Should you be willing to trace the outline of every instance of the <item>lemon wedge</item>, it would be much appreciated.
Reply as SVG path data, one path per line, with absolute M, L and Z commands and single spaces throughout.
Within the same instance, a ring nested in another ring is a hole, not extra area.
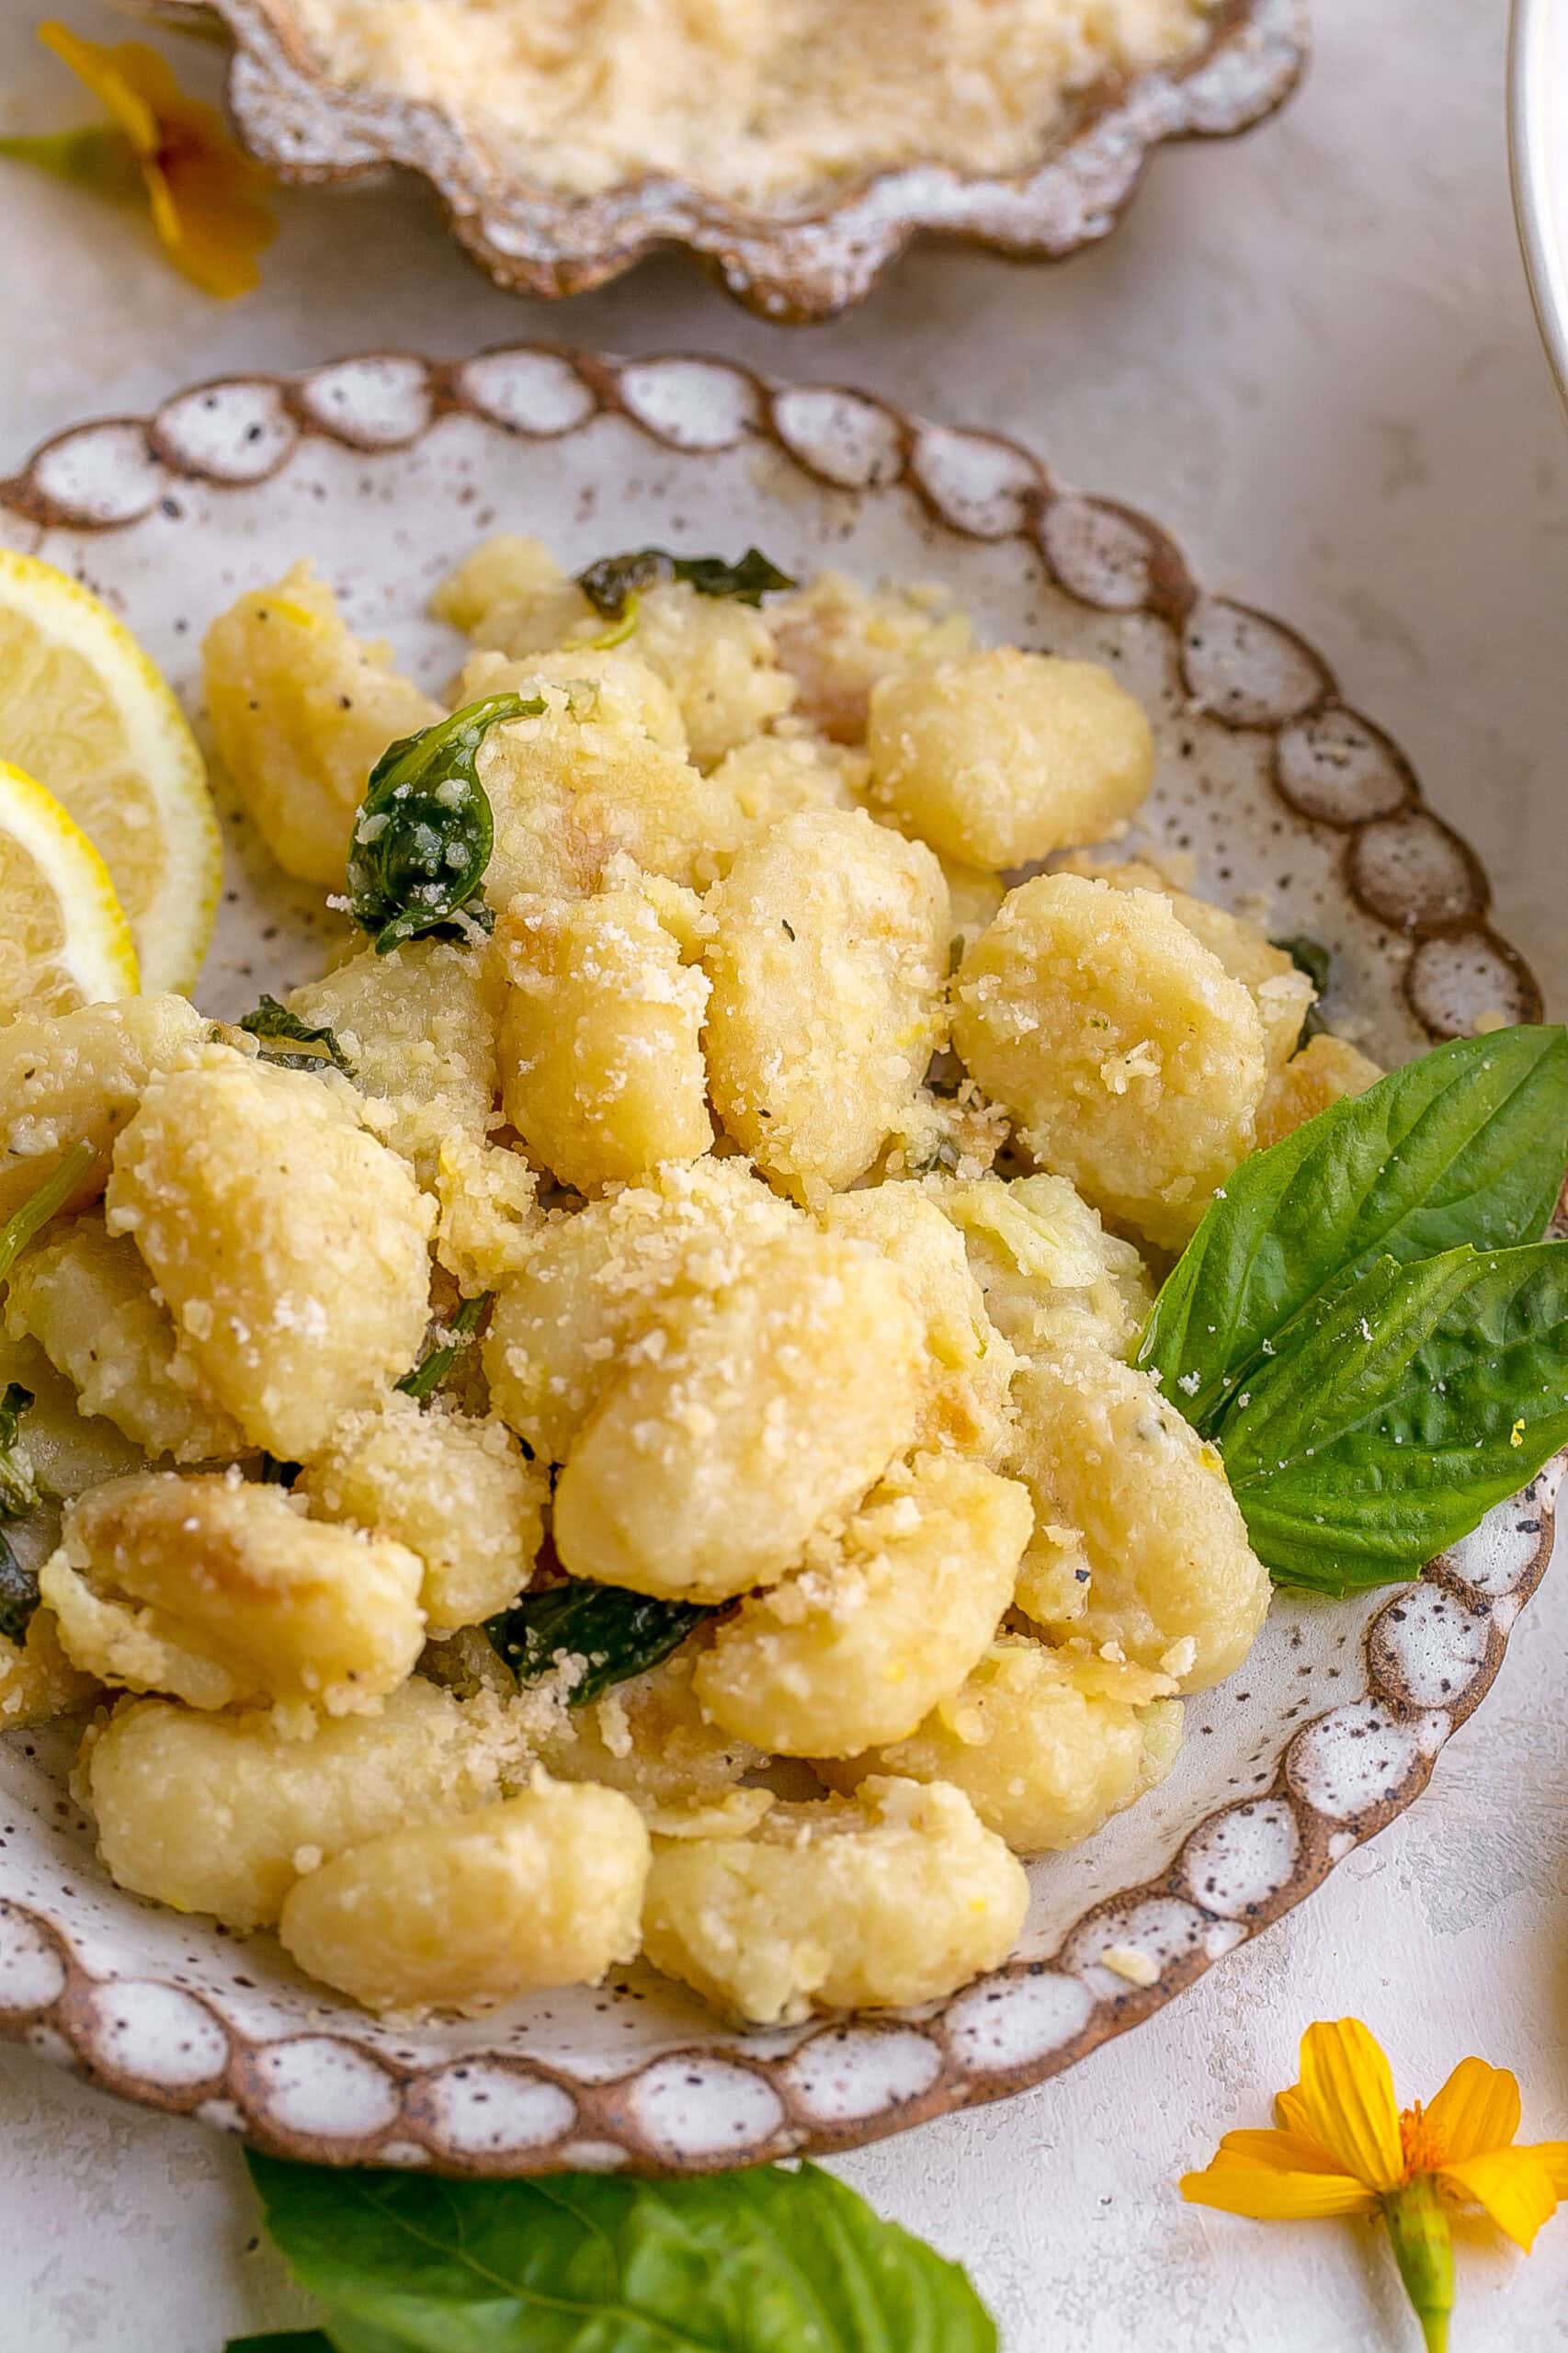
M 222 880 L 220 833 L 200 753 L 174 694 L 134 639 L 100 600 L 53 567 L 29 556 L 0 549 L 0 757 L 16 763 L 53 795 L 101 855 L 129 923 L 146 989 L 191 991 L 211 935 Z
M 64 1013 L 82 1004 L 135 995 L 139 987 L 138 963 L 131 929 L 103 858 L 62 804 L 25 771 L 0 760 L 0 1021 L 10 1017 L 27 1001 L 52 1013 Z

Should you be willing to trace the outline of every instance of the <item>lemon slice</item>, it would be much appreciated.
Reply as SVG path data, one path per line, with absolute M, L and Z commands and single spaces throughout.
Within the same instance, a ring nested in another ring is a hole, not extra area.
M 191 991 L 210 938 L 222 881 L 220 834 L 201 756 L 173 693 L 127 630 L 98 599 L 50 564 L 0 549 L 0 758 L 15 761 L 55 797 L 102 856 L 131 929 L 146 989 Z
M 62 804 L 23 770 L 0 760 L 0 1021 L 10 1017 L 25 1001 L 59 1014 L 83 1004 L 136 995 L 140 983 L 132 935 L 104 860 Z

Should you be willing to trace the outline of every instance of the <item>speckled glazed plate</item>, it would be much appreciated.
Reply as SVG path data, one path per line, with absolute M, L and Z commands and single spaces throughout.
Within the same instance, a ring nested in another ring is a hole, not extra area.
M 61 434 L 0 488 L 0 537 L 80 574 L 127 615 L 184 696 L 194 699 L 200 630 L 221 606 L 307 551 L 321 559 L 358 629 L 385 633 L 432 684 L 451 671 L 457 641 L 417 613 L 428 586 L 475 538 L 502 526 L 535 530 L 573 563 L 642 540 L 730 550 L 754 540 L 789 567 L 947 580 L 989 635 L 1111 661 L 1153 714 L 1162 755 L 1148 834 L 1197 856 L 1200 887 L 1221 900 L 1267 892 L 1278 927 L 1321 935 L 1336 951 L 1330 1012 L 1388 1062 L 1490 1013 L 1528 1019 L 1540 1010 L 1530 974 L 1488 924 L 1488 885 L 1469 848 L 1426 810 L 1399 750 L 1344 701 L 1326 665 L 1289 630 L 1199 585 L 1170 540 L 1135 512 L 1056 483 L 1038 459 L 1004 439 L 922 423 L 853 391 L 768 385 L 729 365 L 678 358 L 619 362 L 533 346 L 444 366 L 401 355 L 353 359 L 301 379 L 239 378 L 187 391 L 149 419 L 115 419 Z M 930 2008 L 748 2034 L 729 2030 L 677 1988 L 642 1972 L 463 2024 L 382 2025 L 301 1980 L 267 1937 L 239 1940 L 114 1890 L 95 1863 L 89 1829 L 63 1793 L 67 1743 L 31 1734 L 0 1742 L 0 2029 L 116 2090 L 300 2156 L 504 2174 L 583 2165 L 697 2170 L 852 2143 L 1041 2081 L 1143 2019 L 1302 1897 L 1419 1794 L 1441 1745 L 1481 1702 L 1551 1551 L 1553 1478 L 1547 1474 L 1415 1586 L 1340 1602 L 1283 1595 L 1244 1671 L 1188 1705 L 1188 1736 L 1171 1779 L 1078 1851 L 1036 1863 L 1027 1935 L 1006 1967 Z M 225 915 L 200 995 L 229 1016 L 315 965 L 311 900 L 281 884 L 233 816 Z
M 347 183 L 393 165 L 416 173 L 432 185 L 462 246 L 502 287 L 551 299 L 581 292 L 618 277 L 651 252 L 681 246 L 699 256 L 733 297 L 775 321 L 819 320 L 858 303 L 915 236 L 926 232 L 1031 261 L 1062 257 L 1113 230 L 1153 150 L 1171 139 L 1231 135 L 1261 119 L 1290 94 L 1306 53 L 1306 0 L 1219 0 L 1204 44 L 1167 67 L 1102 84 L 1081 95 L 1033 168 L 1017 175 L 982 176 L 927 163 L 877 173 L 803 214 L 760 213 L 669 176 L 647 176 L 580 199 L 508 176 L 472 130 L 439 108 L 330 82 L 311 63 L 290 0 L 130 0 L 142 13 L 181 27 L 220 26 L 234 43 L 227 99 L 239 135 L 254 155 L 284 181 L 309 185 Z

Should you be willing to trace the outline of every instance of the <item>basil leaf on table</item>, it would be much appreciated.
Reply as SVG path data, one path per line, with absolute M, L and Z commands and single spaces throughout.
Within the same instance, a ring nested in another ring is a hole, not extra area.
M 764 595 L 794 587 L 798 584 L 754 546 L 733 563 L 718 557 L 677 557 L 662 549 L 650 547 L 600 559 L 577 575 L 576 585 L 597 613 L 608 620 L 619 620 L 629 600 L 649 587 L 668 581 L 685 582 L 702 597 L 732 599 L 759 608 Z
M 1410 1577 L 1526 1483 L 1568 1439 L 1568 1243 L 1546 1242 L 1498 1252 L 1450 1251 L 1406 1267 L 1386 1257 L 1287 1330 L 1275 1355 L 1235 1394 L 1219 1426 L 1218 1444 L 1255 1550 L 1278 1579 L 1336 1593 Z
M 372 768 L 353 836 L 347 873 L 350 913 L 382 955 L 415 936 L 463 936 L 491 916 L 480 895 L 494 845 L 494 814 L 476 767 L 478 752 L 490 728 L 506 722 L 544 712 L 544 700 L 506 693 L 476 701 L 388 747 Z
M 591 1702 L 615 1685 L 650 1669 L 673 1653 L 700 1620 L 712 1613 L 708 1606 L 660 1598 L 585 1580 L 572 1579 L 526 1595 L 512 1608 L 487 1621 L 485 1630 L 496 1650 L 522 1682 L 536 1680 L 549 1673 L 559 1654 L 584 1657 L 588 1670 L 568 1695 L 568 1707 L 576 1708 Z
M 1229 1400 L 1267 1356 L 1290 1321 L 1316 1300 L 1362 1275 L 1381 1255 L 1406 1263 L 1469 1243 L 1483 1250 L 1534 1242 L 1551 1215 L 1568 1155 L 1568 1034 L 1561 1028 L 1521 1027 L 1443 1045 L 1380 1081 L 1364 1095 L 1335 1105 L 1237 1169 L 1212 1204 L 1158 1298 L 1135 1361 L 1160 1377 L 1164 1393 L 1203 1434 L 1212 1435 Z
M 246 2159 L 265 2205 L 267 2226 L 298 2279 L 324 2306 L 324 2333 L 336 2353 L 996 2353 L 996 2332 L 962 2270 L 876 2214 L 851 2191 L 819 2168 L 765 2166 L 710 2178 L 654 2182 L 581 2172 L 538 2179 L 449 2181 L 408 2173 L 352 2171 L 295 2165 L 251 2153 Z

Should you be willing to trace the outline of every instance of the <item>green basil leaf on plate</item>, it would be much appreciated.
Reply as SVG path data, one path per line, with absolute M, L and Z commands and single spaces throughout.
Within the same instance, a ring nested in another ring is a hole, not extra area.
M 699 594 L 710 598 L 729 598 L 756 608 L 766 595 L 792 588 L 798 584 L 754 545 L 734 562 L 713 556 L 679 557 L 654 546 L 601 558 L 577 575 L 576 584 L 594 609 L 608 620 L 619 620 L 630 601 L 653 585 L 672 581 L 687 583 Z
M 531 2179 L 454 2182 L 407 2173 L 342 2170 L 295 2165 L 250 2153 L 247 2161 L 265 2204 L 267 2225 L 299 2280 L 323 2302 L 326 2335 L 337 2353 L 996 2353 L 997 2335 L 962 2270 L 875 2213 L 853 2192 L 819 2168 L 764 2166 L 710 2178 L 656 2181 L 582 2173 Z
M 1410 1577 L 1520 1488 L 1568 1441 L 1568 1243 L 1547 1242 L 1486 1254 L 1461 1248 L 1406 1266 L 1384 1257 L 1349 1286 L 1308 1311 L 1231 1401 L 1216 1438 L 1254 1548 L 1277 1579 L 1337 1593 Z
M 1243 1164 L 1216 1198 L 1158 1298 L 1135 1361 L 1160 1378 L 1165 1394 L 1202 1433 L 1212 1436 L 1230 1399 L 1263 1363 L 1293 1317 L 1389 1256 L 1403 1264 L 1469 1244 L 1482 1250 L 1534 1242 L 1551 1213 L 1568 1156 L 1568 1035 L 1561 1027 L 1521 1027 L 1443 1045 L 1381 1080 L 1362 1096 L 1335 1104 L 1277 1144 Z

